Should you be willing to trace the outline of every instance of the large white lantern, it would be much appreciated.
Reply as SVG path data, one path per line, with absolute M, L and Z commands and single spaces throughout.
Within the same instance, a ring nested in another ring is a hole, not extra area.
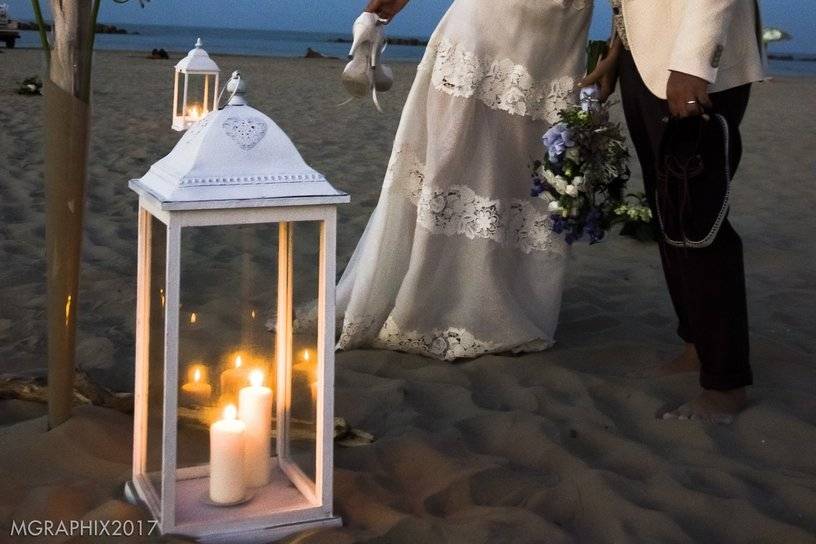
M 144 503 L 159 522 L 161 532 L 185 535 L 207 542 L 265 542 L 300 530 L 341 524 L 332 511 L 336 208 L 350 199 L 305 163 L 288 137 L 270 118 L 247 104 L 237 71 L 226 89 L 232 96 L 227 105 L 194 124 L 166 157 L 156 162 L 142 178 L 130 181 L 130 187 L 139 195 L 135 399 L 133 477 L 126 490 L 129 497 Z M 293 327 L 293 308 L 315 300 L 316 326 Z
M 173 130 L 182 131 L 187 130 L 190 126 L 217 108 L 220 69 L 203 48 L 202 39 L 198 38 L 193 49 L 175 65 L 172 125 Z

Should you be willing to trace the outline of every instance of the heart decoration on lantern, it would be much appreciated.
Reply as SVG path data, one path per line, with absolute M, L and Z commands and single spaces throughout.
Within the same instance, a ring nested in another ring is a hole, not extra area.
M 251 149 L 257 145 L 266 135 L 267 127 L 265 122 L 258 118 L 239 119 L 231 117 L 222 124 L 225 131 L 242 149 L 247 150 Z

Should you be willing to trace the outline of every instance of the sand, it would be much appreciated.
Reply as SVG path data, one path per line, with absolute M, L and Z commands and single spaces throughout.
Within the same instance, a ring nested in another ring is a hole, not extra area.
M 655 247 L 614 236 L 601 246 L 575 248 L 570 266 L 557 347 L 548 352 L 517 357 L 491 356 L 453 365 L 393 352 L 353 351 L 337 356 L 337 414 L 378 437 L 371 447 L 336 450 L 336 511 L 344 517 L 344 528 L 289 539 L 299 543 L 425 543 L 624 542 L 779 543 L 816 542 L 816 341 L 811 329 L 816 321 L 816 247 L 812 242 L 816 190 L 813 152 L 816 79 L 781 78 L 757 86 L 744 126 L 746 154 L 736 182 L 732 219 L 744 238 L 756 384 L 748 408 L 730 428 L 653 418 L 663 404 L 685 400 L 697 390 L 695 375 L 648 378 L 648 369 L 678 349 L 671 308 L 664 288 Z M 79 364 L 100 382 L 120 390 L 132 389 L 136 199 L 126 186 L 169 150 L 179 136 L 168 129 L 172 61 L 149 61 L 137 54 L 102 52 L 96 55 L 94 118 L 80 310 Z M 338 61 L 218 57 L 223 71 L 240 68 L 250 83 L 251 103 L 274 118 L 288 132 L 309 163 L 354 197 L 340 212 L 339 267 L 346 263 L 376 201 L 400 113 L 415 68 L 409 64 L 396 65 L 397 87 L 384 99 L 386 114 L 378 115 L 367 101 L 336 107 L 345 97 L 338 84 Z M 130 475 L 131 418 L 95 407 L 82 407 L 64 427 L 45 433 L 44 407 L 16 401 L 0 402 L 0 541 L 5 542 L 12 519 L 146 519 L 146 512 L 122 502 L 121 487 Z M 45 365 L 42 151 L 42 99 L 13 94 L 17 82 L 40 71 L 41 53 L 17 49 L 0 55 L 0 373 L 38 372 Z

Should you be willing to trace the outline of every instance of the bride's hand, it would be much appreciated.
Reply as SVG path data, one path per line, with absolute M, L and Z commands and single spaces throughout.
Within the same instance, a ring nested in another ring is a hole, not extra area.
M 390 20 L 405 7 L 409 0 L 370 0 L 364 11 L 376 13 L 382 19 Z
M 618 63 L 620 54 L 622 50 L 622 43 L 616 36 L 606 55 L 600 59 L 593 72 L 587 75 L 578 85 L 579 88 L 587 87 L 594 84 L 598 85 L 600 92 L 600 100 L 604 102 L 615 92 L 618 76 Z

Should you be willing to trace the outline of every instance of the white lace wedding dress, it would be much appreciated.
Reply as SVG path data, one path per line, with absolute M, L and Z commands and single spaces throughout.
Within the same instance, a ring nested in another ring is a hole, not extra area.
M 338 348 L 374 347 L 414 353 L 447 360 L 497 352 L 544 350 L 553 344 L 560 305 L 567 248 L 561 238 L 551 232 L 545 204 L 530 197 L 530 158 L 542 155 L 541 137 L 558 112 L 573 99 L 574 82 L 584 74 L 586 36 L 591 14 L 591 0 L 455 0 L 433 35 L 406 103 L 378 204 L 338 286 L 338 316 L 344 316 Z

